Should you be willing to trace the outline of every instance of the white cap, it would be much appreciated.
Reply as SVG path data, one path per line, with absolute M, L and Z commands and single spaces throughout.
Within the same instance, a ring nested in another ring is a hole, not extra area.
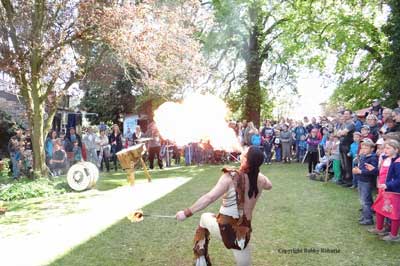
M 383 138 L 379 138 L 376 143 L 376 145 L 383 145 L 384 143 L 384 139 Z

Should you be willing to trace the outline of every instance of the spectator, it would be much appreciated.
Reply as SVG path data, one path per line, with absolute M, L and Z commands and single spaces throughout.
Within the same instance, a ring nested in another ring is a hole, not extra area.
M 16 135 L 11 137 L 8 144 L 8 151 L 10 155 L 12 165 L 12 169 L 13 179 L 18 179 L 20 174 L 19 171 L 18 160 L 19 162 L 19 143 L 22 138 L 22 131 L 19 129 L 16 130 Z
M 350 147 L 350 151 L 349 155 L 351 158 L 352 162 L 352 166 L 353 168 L 357 165 L 359 164 L 359 159 L 358 152 L 360 147 L 361 133 L 359 132 L 355 132 L 353 135 L 353 140 L 354 140 Z M 357 177 L 357 175 L 353 174 L 352 185 L 351 189 L 352 188 L 357 188 L 358 184 Z
M 266 135 L 268 136 L 264 137 L 262 142 L 263 144 L 264 149 L 265 163 L 267 164 L 271 164 L 272 155 L 272 151 L 274 143 L 273 142 L 274 138 L 272 136 Z
M 306 115 L 303 119 L 303 124 L 306 128 L 308 126 L 310 122 L 309 121 L 308 117 Z
M 299 157 L 297 158 L 299 159 L 298 162 L 302 162 L 307 150 L 307 146 L 306 137 L 305 135 L 301 136 L 298 146 L 296 152 L 298 152 Z
M 118 170 L 117 165 L 117 158 L 116 153 L 118 153 L 123 147 L 122 140 L 122 136 L 118 125 L 116 124 L 114 124 L 112 128 L 112 132 L 109 136 L 109 142 L 111 145 L 111 159 L 113 160 L 114 164 L 115 171 L 117 171 Z
M 370 114 L 374 114 L 375 111 L 376 113 L 377 119 L 382 119 L 383 108 L 382 107 L 380 104 L 380 101 L 378 99 L 374 99 L 372 103 L 372 106 L 370 110 Z
M 141 136 L 143 135 L 141 129 L 141 128 L 138 124 L 135 128 L 135 132 L 132 134 L 132 138 L 133 144 L 138 144 L 137 140 L 143 137 Z
M 373 202 L 372 199 L 372 187 L 378 174 L 378 160 L 377 156 L 373 152 L 376 145 L 369 139 L 365 139 L 361 144 L 360 157 L 360 161 L 358 165 L 354 167 L 352 171 L 358 181 L 358 188 L 360 200 L 362 207 L 362 213 L 358 223 L 361 225 L 373 225 L 373 220 L 371 207 Z
M 302 138 L 304 135 L 304 140 L 307 133 L 307 131 L 305 127 L 304 127 L 302 122 L 300 120 L 297 125 L 294 129 L 295 140 L 296 158 L 297 162 L 299 162 L 303 159 L 300 159 L 300 152 L 299 145 Z
M 250 140 L 251 145 L 255 146 L 260 147 L 262 143 L 262 139 L 260 134 L 259 134 L 257 129 L 255 129 L 254 133 L 251 137 L 251 142 Z
M 276 135 L 274 139 L 274 144 L 275 158 L 276 162 L 280 162 L 282 159 L 282 152 L 281 154 L 282 148 L 282 144 L 280 138 L 280 131 L 279 129 L 275 129 L 275 135 Z
M 65 151 L 68 152 L 73 152 L 74 145 L 72 144 L 76 141 L 78 142 L 78 146 L 81 148 L 82 148 L 82 144 L 81 137 L 80 135 L 76 133 L 76 131 L 74 127 L 71 127 L 67 133 L 65 137 L 66 140 L 65 145 Z
M 363 124 L 362 122 L 356 114 L 354 112 L 353 117 L 353 119 L 355 127 L 355 131 L 357 132 L 361 132 L 361 128 Z
M 350 110 L 345 110 L 343 114 L 343 123 L 340 128 L 337 134 L 339 135 L 340 139 L 340 147 L 339 145 L 341 165 L 343 172 L 342 171 L 343 182 L 343 186 L 349 187 L 352 186 L 352 163 L 351 158 L 347 155 L 350 151 L 350 146 L 353 141 L 353 134 L 355 131 L 355 127 L 351 117 L 352 113 Z
M 398 141 L 392 139 L 385 141 L 385 146 L 384 150 L 387 157 L 391 158 L 391 163 L 389 167 L 387 175 L 385 184 L 379 184 L 377 189 L 384 191 L 400 193 L 400 161 L 399 157 L 400 145 Z M 400 224 L 400 217 L 391 217 L 391 227 L 389 235 L 382 238 L 382 240 L 389 241 L 398 241 L 400 238 L 398 235 L 398 232 Z M 370 232 L 374 234 L 380 234 L 384 233 L 384 223 L 385 215 L 380 208 L 374 208 L 376 213 L 376 228 L 368 230 Z M 378 197 L 374 205 L 382 198 Z M 391 208 L 398 208 L 400 207 L 395 205 Z
M 249 145 L 251 145 L 251 139 L 252 135 L 256 134 L 257 130 L 254 125 L 253 122 L 248 122 L 248 125 L 246 129 L 245 128 L 244 137 L 244 144 L 248 146 Z
M 192 144 L 190 143 L 186 145 L 185 144 L 184 149 L 185 165 L 187 166 L 191 165 L 192 161 Z
M 73 162 L 74 164 L 80 162 L 84 161 L 83 160 L 82 153 L 82 149 L 83 148 L 79 147 L 79 144 L 77 140 L 76 140 L 74 141 L 73 142 L 73 151 L 72 151 L 74 154 L 74 158 Z
M 340 145 L 340 140 L 339 136 L 335 135 L 332 136 L 332 141 L 330 155 L 330 159 L 332 162 L 334 177 L 333 181 L 337 184 L 341 182 L 342 180 L 341 166 L 340 155 L 340 149 L 339 151 Z
M 386 129 L 385 133 L 397 132 L 396 131 L 396 125 L 395 121 L 391 118 L 387 118 L 386 121 L 385 126 L 386 124 Z
M 62 174 L 67 168 L 67 158 L 66 153 L 62 148 L 62 147 L 59 141 L 55 142 L 54 147 L 55 150 L 49 162 L 49 166 L 54 176 L 58 176 Z
M 320 141 L 317 136 L 318 129 L 314 128 L 313 130 L 312 128 L 310 135 L 307 140 L 308 148 L 307 154 L 308 158 L 308 177 L 312 177 L 312 174 L 313 170 L 316 166 L 319 160 L 319 145 Z
M 312 117 L 311 122 L 310 124 L 306 126 L 307 132 L 310 133 L 311 133 L 311 130 L 314 129 L 314 128 L 319 130 L 321 127 L 317 122 L 315 117 Z
M 261 132 L 261 136 L 265 138 L 270 137 L 268 138 L 273 138 L 275 133 L 274 130 L 275 129 L 271 126 L 271 122 L 268 120 L 267 119 L 264 127 Z
M 133 134 L 129 126 L 128 125 L 127 131 L 124 135 L 124 139 L 125 138 L 127 143 L 126 147 L 128 147 L 132 145 L 133 143 Z
M 394 130 L 396 132 L 400 132 L 400 107 L 394 109 L 392 115 L 394 119 L 396 122 L 396 124 Z
M 288 129 L 288 125 L 286 124 L 283 125 L 283 130 L 280 134 L 280 138 L 282 145 L 282 158 L 284 163 L 290 163 L 291 159 L 291 148 L 292 134 Z
M 149 168 L 152 169 L 154 168 L 154 160 L 156 156 L 157 158 L 158 164 L 160 169 L 163 169 L 163 165 L 162 161 L 160 157 L 161 141 L 159 132 L 156 126 L 155 122 L 151 122 L 149 125 L 145 135 L 148 137 L 153 138 L 148 142 L 149 162 Z M 192 148 L 191 151 L 191 156 L 189 157 L 193 158 L 194 153 L 192 152 L 196 152 L 196 150 Z
M 316 177 L 316 176 L 320 176 L 322 172 L 326 170 L 326 169 L 329 165 L 329 160 L 328 156 L 323 156 L 317 164 L 314 171 L 313 172 L 310 178 L 312 180 L 317 180 Z M 320 181 L 324 181 L 324 178 L 322 177 L 318 180 Z
M 370 132 L 370 127 L 367 125 L 363 125 L 361 129 L 361 139 L 363 139 L 368 138 L 372 140 L 373 137 L 371 133 Z
M 385 134 L 387 130 L 387 121 L 389 118 L 392 119 L 392 112 L 394 111 L 388 108 L 385 108 L 382 113 L 382 120 L 383 124 L 380 130 L 381 134 Z
M 374 143 L 378 140 L 379 136 L 379 132 L 378 119 L 376 115 L 372 114 L 371 114 L 369 115 L 368 115 L 366 119 L 367 119 L 367 123 L 370 129 L 370 133 L 372 136 L 372 138 L 371 138 Z
M 103 171 L 103 164 L 105 164 L 108 173 L 110 171 L 110 167 L 109 162 L 111 148 L 109 143 L 109 139 L 106 134 L 105 130 L 100 130 L 100 136 L 97 137 L 96 142 L 98 146 L 98 160 L 99 160 L 97 164 L 101 170 L 99 171 Z
M 87 133 L 83 138 L 83 142 L 86 148 L 87 154 L 87 161 L 91 162 L 96 165 L 97 165 L 99 160 L 97 156 L 97 145 L 96 141 L 97 137 L 95 133 L 93 132 L 93 128 L 88 126 Z

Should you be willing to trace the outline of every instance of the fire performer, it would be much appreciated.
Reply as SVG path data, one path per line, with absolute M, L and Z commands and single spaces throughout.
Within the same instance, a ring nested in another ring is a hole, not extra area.
M 202 213 L 200 223 L 195 234 L 194 243 L 195 266 L 210 266 L 211 262 L 208 253 L 208 245 L 210 238 L 210 234 L 214 235 L 222 240 L 226 248 L 232 249 L 237 265 L 242 266 L 247 266 L 251 265 L 250 247 L 248 245 L 252 229 L 251 222 L 254 208 L 264 189 L 269 190 L 272 188 L 272 184 L 268 178 L 259 172 L 259 167 L 263 164 L 264 156 L 262 152 L 258 147 L 250 146 L 248 150 L 243 153 L 241 163 L 239 170 L 227 169 L 223 169 L 224 174 L 220 178 L 218 182 L 213 189 L 201 197 L 189 208 L 177 212 L 176 216 L 177 220 L 182 221 L 205 208 L 222 196 L 222 205 L 217 215 L 210 213 Z

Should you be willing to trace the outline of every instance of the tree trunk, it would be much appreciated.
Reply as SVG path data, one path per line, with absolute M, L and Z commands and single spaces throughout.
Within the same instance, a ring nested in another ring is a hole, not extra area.
M 33 167 L 36 176 L 40 176 L 43 177 L 47 175 L 47 168 L 45 163 L 44 140 L 44 112 L 43 103 L 41 103 L 37 100 L 34 99 L 33 117 L 29 120 L 33 121 L 32 128 L 32 145 L 34 162 Z
M 259 30 L 258 26 L 255 22 L 250 35 L 246 53 L 246 76 L 247 82 L 245 90 L 244 109 L 244 116 L 247 121 L 252 121 L 257 128 L 260 124 L 260 117 L 262 97 L 260 83 L 260 76 L 262 64 L 260 53 L 259 34 Z M 252 10 L 255 12 L 250 14 L 253 21 L 256 21 L 257 14 L 257 10 Z
M 256 63 L 252 63 L 250 62 L 247 66 L 247 82 L 245 90 L 246 90 L 244 102 L 244 113 L 246 121 L 252 121 L 257 128 L 260 124 L 261 100 L 262 102 L 261 96 L 262 98 L 260 83 L 260 77 L 261 67 Z

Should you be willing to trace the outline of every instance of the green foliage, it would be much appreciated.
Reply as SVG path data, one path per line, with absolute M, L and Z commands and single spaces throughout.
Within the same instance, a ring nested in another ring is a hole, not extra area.
M 56 180 L 52 181 L 44 178 L 34 180 L 30 179 L 23 179 L 19 181 L 3 185 L 0 189 L 0 200 L 10 201 L 33 198 L 38 197 L 45 197 L 49 196 L 62 194 L 70 190 L 67 184 L 65 179 Z
M 3 163 L 2 166 L 2 170 L 0 172 L 0 180 L 5 180 L 9 178 L 10 174 L 10 159 L 3 159 L 2 162 Z
M 17 128 L 23 128 L 22 124 L 19 123 L 13 120 L 12 118 L 9 114 L 2 110 L 0 110 L 0 150 L 7 151 L 7 145 L 9 140 L 14 133 Z
M 227 96 L 225 100 L 228 106 L 232 113 L 231 115 L 233 120 L 239 121 L 247 118 L 244 113 L 244 104 L 243 99 L 246 93 L 244 88 L 242 86 L 242 89 L 232 92 Z M 260 112 L 261 120 L 264 119 L 272 118 L 272 112 L 275 105 L 274 99 L 268 93 L 268 89 L 261 89 L 261 96 L 257 98 L 260 102 L 261 110 Z
M 356 79 L 351 79 L 345 82 L 339 87 L 336 89 L 331 97 L 331 103 L 337 106 L 343 106 L 353 110 L 357 110 L 365 108 L 371 105 L 373 99 L 382 98 L 382 91 L 380 88 L 380 84 L 375 84 L 371 82 L 366 82 L 362 83 L 359 78 L 354 78 Z
M 132 95 L 133 87 L 131 81 L 122 74 L 116 76 L 114 80 L 110 84 L 94 79 L 85 81 L 85 87 L 84 85 L 85 94 L 81 102 L 81 106 L 87 111 L 99 114 L 96 116 L 91 116 L 92 122 L 97 123 L 101 121 L 111 121 L 118 124 L 119 114 L 133 113 L 135 109 L 135 104 L 136 98 Z
M 388 21 L 384 28 L 384 32 L 386 33 L 389 40 L 389 48 L 385 55 L 383 62 L 383 74 L 385 82 L 383 88 L 383 92 L 386 97 L 384 104 L 389 107 L 396 107 L 396 102 L 400 97 L 400 30 L 400 2 L 396 0 L 389 0 L 388 3 L 391 9 L 391 13 L 389 17 Z
M 310 34 L 314 48 L 326 56 L 329 52 L 336 57 L 335 68 L 335 74 L 339 77 L 335 82 L 339 85 L 330 99 L 330 105 L 345 106 L 352 109 L 358 109 L 368 107 L 371 103 L 372 99 L 376 98 L 385 99 L 385 94 L 382 88 L 384 79 L 382 75 L 382 65 L 383 57 L 388 48 L 388 41 L 386 37 L 381 24 L 377 23 L 377 20 L 382 17 L 382 2 L 377 0 L 367 0 L 362 2 L 356 1 L 326 1 L 314 4 L 321 7 L 315 10 L 313 29 Z

